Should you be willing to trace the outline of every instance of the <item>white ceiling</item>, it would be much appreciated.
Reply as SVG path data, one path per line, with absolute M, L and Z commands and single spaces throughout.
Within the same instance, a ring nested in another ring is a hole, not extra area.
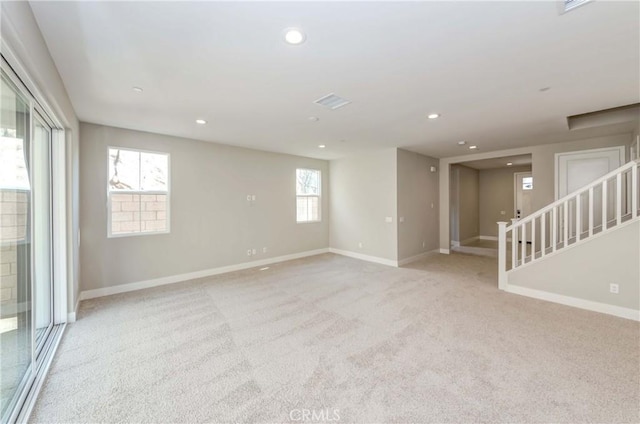
M 640 102 L 640 2 L 596 1 L 560 16 L 557 2 L 472 2 L 34 2 L 30 3 L 80 120 L 253 148 L 330 159 L 364 149 L 402 147 L 437 157 L 460 155 L 458 140 L 465 140 L 485 151 L 570 140 L 630 131 L 632 123 L 569 131 L 565 117 Z M 332 92 L 353 102 L 333 112 L 311 102 Z M 298 46 L 286 45 L 281 38 L 286 27 L 302 27 L 308 41 Z M 441 119 L 427 120 L 427 113 L 441 113 Z M 194 124 L 196 117 L 208 120 L 206 127 Z M 141 95 L 132 91 L 133 85 L 145 88 Z
M 531 165 L 532 163 L 532 154 L 525 154 L 523 155 L 517 155 L 486 159 L 462 162 L 460 164 L 468 167 L 480 170 L 489 169 L 513 167 Z M 513 165 L 507 165 L 507 163 L 511 163 Z

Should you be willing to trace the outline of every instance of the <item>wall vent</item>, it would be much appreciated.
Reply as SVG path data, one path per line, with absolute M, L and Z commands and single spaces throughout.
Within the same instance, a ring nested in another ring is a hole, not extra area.
M 326 107 L 333 110 L 337 109 L 351 103 L 351 101 L 345 99 L 338 96 L 332 93 L 315 100 L 313 103 Z
M 564 12 L 567 12 L 587 3 L 588 3 L 593 0 L 563 0 L 564 10 Z

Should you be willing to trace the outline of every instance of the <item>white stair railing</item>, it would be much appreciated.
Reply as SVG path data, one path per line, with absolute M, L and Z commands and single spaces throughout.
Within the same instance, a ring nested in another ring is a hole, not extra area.
M 498 222 L 499 232 L 498 264 L 499 268 L 499 288 L 504 289 L 507 283 L 507 273 L 524 265 L 538 261 L 548 255 L 619 226 L 640 216 L 639 206 L 640 188 L 639 174 L 640 160 L 634 160 L 596 180 L 586 186 L 519 220 L 514 220 L 509 226 L 507 222 Z

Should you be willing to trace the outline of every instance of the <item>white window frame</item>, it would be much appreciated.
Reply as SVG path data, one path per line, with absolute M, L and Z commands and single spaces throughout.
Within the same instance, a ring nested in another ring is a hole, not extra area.
M 170 234 L 171 213 L 170 201 L 171 197 L 170 193 L 171 183 L 171 154 L 167 152 L 156 151 L 141 149 L 130 147 L 124 147 L 109 145 L 106 150 L 107 166 L 107 179 L 106 183 L 107 189 L 107 237 L 112 238 L 131 237 L 153 235 L 166 234 Z M 111 190 L 109 183 L 109 174 L 110 150 L 115 149 L 143 153 L 159 154 L 167 156 L 167 191 L 124 190 Z M 162 231 L 152 231 L 112 234 L 112 207 L 111 194 L 152 195 L 167 195 L 166 205 L 166 222 L 167 220 L 166 230 Z
M 322 222 L 322 190 L 323 186 L 322 181 L 322 171 L 318 169 L 308 168 L 296 168 L 295 177 L 296 203 L 295 202 L 296 218 L 296 224 L 307 224 L 318 223 Z M 319 181 L 319 194 L 315 195 L 302 194 L 298 194 L 297 189 L 297 176 L 298 170 L 304 170 L 318 172 L 319 176 L 318 183 Z M 298 198 L 318 198 L 318 220 L 311 220 L 299 221 L 298 218 L 297 208 L 298 208 Z

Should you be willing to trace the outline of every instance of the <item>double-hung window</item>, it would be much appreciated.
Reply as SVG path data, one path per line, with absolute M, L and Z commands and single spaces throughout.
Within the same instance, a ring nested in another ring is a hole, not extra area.
M 108 237 L 161 233 L 169 233 L 169 154 L 165 153 L 143 151 L 114 147 L 110 147 L 108 152 L 109 168 L 108 193 Z
M 317 222 L 321 221 L 321 171 L 310 169 L 296 169 L 296 176 L 297 213 L 297 223 L 313 222 Z

